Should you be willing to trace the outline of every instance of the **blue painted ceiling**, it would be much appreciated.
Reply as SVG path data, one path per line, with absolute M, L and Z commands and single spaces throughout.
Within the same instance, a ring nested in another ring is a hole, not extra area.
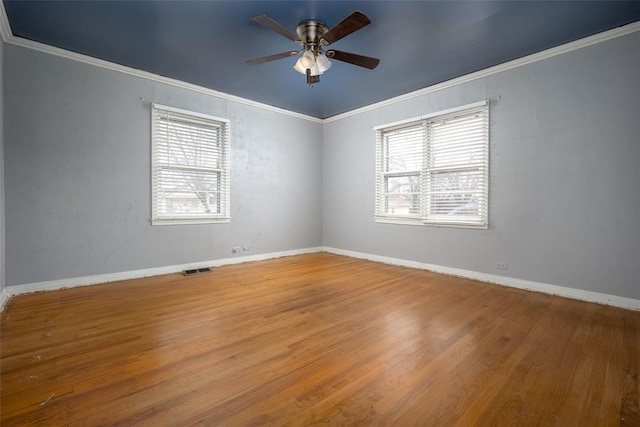
M 319 118 L 324 118 L 432 85 L 626 24 L 640 20 L 640 1 L 55 1 L 3 1 L 13 35 L 231 94 Z M 331 48 L 381 58 L 381 63 L 374 71 L 336 61 L 315 86 L 307 87 L 304 76 L 293 70 L 297 56 L 255 66 L 247 66 L 244 61 L 257 57 L 297 49 L 299 45 L 249 20 L 252 15 L 266 14 L 293 31 L 298 23 L 306 19 L 321 20 L 331 27 L 355 10 L 363 11 L 373 21 L 370 25 L 332 44 Z

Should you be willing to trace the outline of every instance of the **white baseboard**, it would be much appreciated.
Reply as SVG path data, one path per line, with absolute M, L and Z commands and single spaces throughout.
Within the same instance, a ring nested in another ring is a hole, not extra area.
M 322 247 L 323 251 L 331 253 L 389 264 L 414 268 L 427 270 L 448 275 L 462 277 L 505 286 L 565 297 L 578 300 L 640 311 L 640 300 L 595 292 L 515 278 L 496 275 L 420 262 L 382 256 L 327 247 Z
M 324 251 L 330 253 L 395 265 L 432 271 L 438 273 L 467 278 L 500 285 L 565 297 L 573 299 L 640 311 L 640 300 L 578 289 L 514 278 L 431 264 L 328 247 L 312 247 L 302 249 L 215 260 L 114 273 L 9 286 L 0 291 L 0 312 L 4 307 L 5 303 L 12 296 L 21 294 L 105 283 L 180 272 L 184 270 L 228 265 Z
M 0 295 L 3 305 L 5 300 L 12 296 L 22 294 L 43 291 L 47 291 L 75 287 L 107 283 L 116 281 L 133 279 L 175 273 L 190 269 L 213 267 L 278 258 L 282 257 L 323 251 L 321 247 L 302 248 L 301 249 L 221 259 L 216 260 L 160 267 L 105 274 L 25 284 L 9 286 L 3 289 Z
M 2 288 L 0 291 L 0 313 L 2 310 L 6 302 L 9 298 L 10 296 L 6 288 Z

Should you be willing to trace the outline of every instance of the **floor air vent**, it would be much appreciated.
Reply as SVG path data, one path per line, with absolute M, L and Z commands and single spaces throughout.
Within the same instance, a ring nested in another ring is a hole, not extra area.
M 207 267 L 205 268 L 192 269 L 184 270 L 183 273 L 186 277 L 187 276 L 193 275 L 201 273 L 209 272 L 212 270 L 211 269 Z

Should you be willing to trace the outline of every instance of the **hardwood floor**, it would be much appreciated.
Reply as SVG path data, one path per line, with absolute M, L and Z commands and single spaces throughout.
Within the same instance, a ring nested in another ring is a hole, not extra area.
M 202 426 L 261 425 L 429 425 L 600 426 L 620 425 L 639 426 L 640 313 L 388 265 L 321 253 L 215 268 L 212 272 L 185 278 L 178 274 L 13 297 L 2 312 L 1 341 L 1 426 L 50 425 L 94 426 L 99 425 Z

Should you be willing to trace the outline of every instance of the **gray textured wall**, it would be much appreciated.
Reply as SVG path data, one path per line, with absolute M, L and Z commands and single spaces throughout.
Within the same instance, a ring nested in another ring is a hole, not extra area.
M 231 246 L 251 245 L 248 255 L 321 246 L 322 129 L 320 124 L 79 63 L 6 44 L 4 82 L 5 124 L 6 256 L 7 284 L 11 285 L 196 262 L 231 257 Z M 231 224 L 150 226 L 150 106 L 153 102 L 231 119 Z
M 11 285 L 209 260 L 229 257 L 231 246 L 250 244 L 255 254 L 321 245 L 495 274 L 640 299 L 636 265 L 640 259 L 640 231 L 634 218 L 639 210 L 640 146 L 637 134 L 640 63 L 640 34 L 636 33 L 519 68 L 322 125 L 8 45 L 3 48 L 6 281 Z M 373 219 L 374 193 L 374 126 L 485 99 L 491 99 L 490 230 L 476 230 L 376 224 Z M 149 103 L 155 102 L 232 119 L 232 224 L 151 227 L 150 222 Z M 508 272 L 494 270 L 495 261 L 508 262 Z
M 640 205 L 640 138 L 638 134 L 640 87 L 640 32 L 426 95 L 325 124 L 323 128 L 324 160 L 323 242 L 326 246 L 512 277 L 632 298 L 640 298 L 638 267 L 640 259 L 640 227 L 636 224 Z M 490 230 L 478 230 L 392 225 L 374 223 L 374 126 L 466 104 L 490 98 Z M 494 269 L 495 261 L 508 262 L 509 270 L 505 272 Z

